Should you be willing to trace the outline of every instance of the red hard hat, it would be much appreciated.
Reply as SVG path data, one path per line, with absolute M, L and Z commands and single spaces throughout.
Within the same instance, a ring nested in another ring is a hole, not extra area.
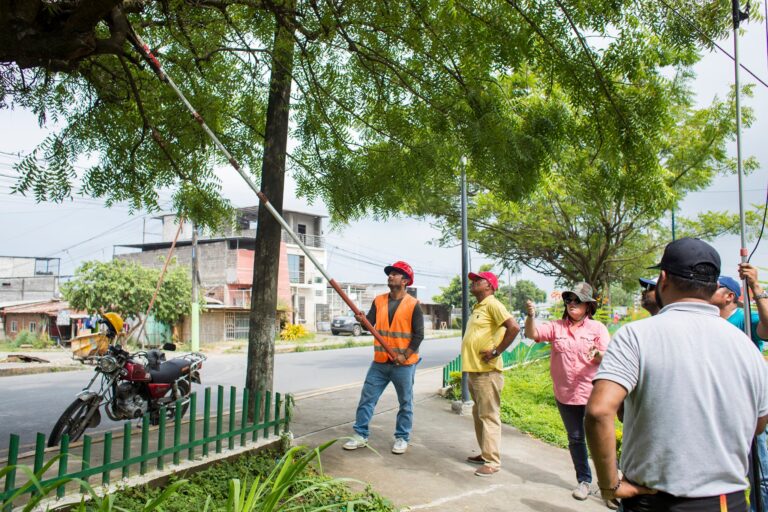
M 412 285 L 414 281 L 414 273 L 412 267 L 407 263 L 403 261 L 398 261 L 384 268 L 384 272 L 388 275 L 394 270 L 398 271 L 403 274 L 407 277 L 409 281 L 406 286 Z

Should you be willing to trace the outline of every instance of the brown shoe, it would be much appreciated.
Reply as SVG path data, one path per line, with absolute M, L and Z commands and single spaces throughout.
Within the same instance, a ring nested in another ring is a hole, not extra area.
M 483 465 L 487 462 L 482 458 L 482 455 L 479 455 L 475 456 L 467 457 L 466 461 L 470 463 L 475 464 Z
M 481 477 L 488 477 L 493 475 L 501 469 L 485 464 L 479 468 L 474 472 L 475 475 Z

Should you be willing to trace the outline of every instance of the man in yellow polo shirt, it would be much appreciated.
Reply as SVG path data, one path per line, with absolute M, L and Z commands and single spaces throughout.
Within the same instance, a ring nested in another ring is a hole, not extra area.
M 474 427 L 481 455 L 467 457 L 468 462 L 482 465 L 475 472 L 475 476 L 491 476 L 500 470 L 501 423 L 500 416 L 500 396 L 503 388 L 502 363 L 501 355 L 509 346 L 520 331 L 520 327 L 500 301 L 493 294 L 498 288 L 498 278 L 491 272 L 468 273 L 471 282 L 470 291 L 477 301 L 471 312 L 462 342 L 462 371 L 468 373 L 469 391 L 474 402 L 473 411 Z

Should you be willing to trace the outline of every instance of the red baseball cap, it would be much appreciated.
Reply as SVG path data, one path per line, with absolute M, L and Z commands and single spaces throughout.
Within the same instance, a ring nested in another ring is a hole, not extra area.
M 498 279 L 496 275 L 491 272 L 486 271 L 484 272 L 477 272 L 479 273 L 470 272 L 467 277 L 471 280 L 477 280 L 484 279 L 488 281 L 494 291 L 498 290 Z

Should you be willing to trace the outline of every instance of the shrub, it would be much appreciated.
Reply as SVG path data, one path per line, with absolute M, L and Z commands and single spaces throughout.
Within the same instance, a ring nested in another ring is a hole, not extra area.
M 462 327 L 462 319 L 458 317 L 457 317 L 452 320 L 451 324 L 451 328 L 454 329 L 461 329 Z
M 306 337 L 308 333 L 306 329 L 303 325 L 297 324 L 292 324 L 288 323 L 280 333 L 280 339 L 286 341 L 294 341 L 300 338 Z
M 37 337 L 31 331 L 24 330 L 19 333 L 14 340 L 14 345 L 19 348 L 22 345 L 34 345 L 37 341 Z
M 462 386 L 462 372 L 458 371 L 454 371 L 449 373 L 449 386 L 450 388 L 448 392 L 447 398 L 453 400 L 460 400 L 462 395 L 461 384 Z
M 47 348 L 53 345 L 53 341 L 47 334 L 43 334 L 43 335 L 39 337 L 35 337 L 32 342 L 33 347 L 37 349 L 42 349 Z

